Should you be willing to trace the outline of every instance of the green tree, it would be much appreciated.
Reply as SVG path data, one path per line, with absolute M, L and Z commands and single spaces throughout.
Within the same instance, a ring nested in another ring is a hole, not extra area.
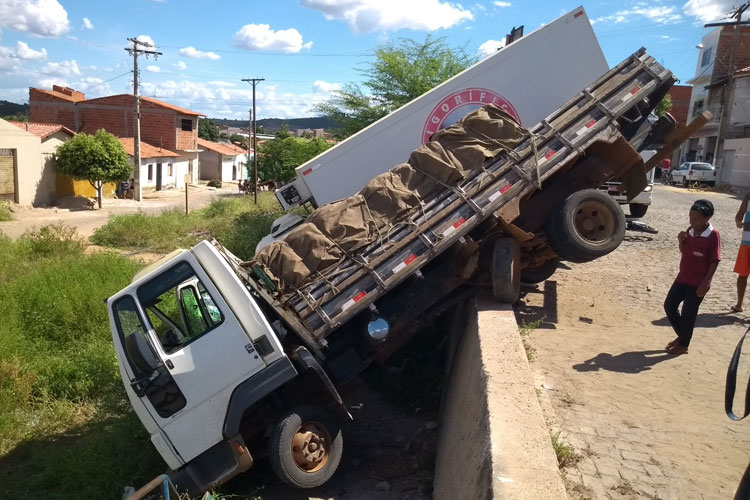
M 56 167 L 57 171 L 74 179 L 89 181 L 97 193 L 97 201 L 100 209 L 102 205 L 102 187 L 104 182 L 117 182 L 128 178 L 134 168 L 128 163 L 128 156 L 119 140 L 113 135 L 103 130 L 99 130 L 93 135 L 82 133 L 77 134 L 58 148 L 56 154 Z
M 199 138 L 206 140 L 213 141 L 218 141 L 220 137 L 220 131 L 218 127 L 212 120 L 208 119 L 199 119 L 198 128 L 198 134 Z
M 309 160 L 331 147 L 331 145 L 319 138 L 307 139 L 289 136 L 288 132 L 284 133 L 280 132 L 272 139 L 258 146 L 258 176 L 262 181 L 271 180 L 285 182 L 295 177 L 294 169 Z
M 672 101 L 671 96 L 667 94 L 664 97 L 655 108 L 655 114 L 658 116 L 663 116 L 671 110 L 672 106 Z
M 27 120 L 27 118 L 26 114 L 22 113 L 19 112 L 11 115 L 3 116 L 2 118 L 7 121 L 18 121 L 23 122 Z
M 344 138 L 358 131 L 394 110 L 408 103 L 476 62 L 476 57 L 469 55 L 464 47 L 452 48 L 448 46 L 445 38 L 436 38 L 428 35 L 422 43 L 411 39 L 400 39 L 398 44 L 389 42 L 377 47 L 375 51 L 375 60 L 359 72 L 365 79 L 362 85 L 351 83 L 345 86 L 342 90 L 334 92 L 331 99 L 316 106 L 317 111 L 332 118 L 340 127 L 337 131 L 337 137 Z

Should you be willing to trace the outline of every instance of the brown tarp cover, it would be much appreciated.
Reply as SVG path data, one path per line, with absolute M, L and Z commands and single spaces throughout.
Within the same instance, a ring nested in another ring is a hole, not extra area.
M 522 139 L 524 131 L 509 114 L 496 105 L 487 105 L 472 112 L 449 128 L 436 132 L 429 141 L 412 153 L 408 163 L 401 164 L 371 180 L 358 194 L 320 207 L 308 217 L 306 223 L 293 230 L 281 241 L 275 242 L 260 251 L 245 267 L 260 265 L 276 286 L 278 294 L 286 294 L 339 263 L 345 255 L 350 254 L 380 238 L 390 225 L 397 223 L 413 209 L 447 185 L 454 185 L 463 180 L 469 170 L 481 167 L 487 159 L 492 158 L 504 150 L 515 148 Z

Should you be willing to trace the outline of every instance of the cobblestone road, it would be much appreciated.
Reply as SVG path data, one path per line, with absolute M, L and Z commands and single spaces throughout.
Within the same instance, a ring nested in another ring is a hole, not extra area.
M 565 470 L 571 499 L 731 499 L 750 457 L 750 422 L 731 422 L 722 411 L 726 369 L 735 345 L 748 323 L 748 314 L 727 314 L 735 298 L 735 276 L 732 271 L 740 235 L 732 220 L 740 202 L 735 194 L 707 193 L 656 186 L 653 205 L 643 220 L 659 229 L 659 235 L 629 232 L 619 250 L 592 263 L 566 266 L 524 298 L 517 312 L 520 321 L 528 323 L 544 317 L 544 322 L 529 334 L 527 342 L 533 351 L 532 367 L 545 414 L 554 435 L 558 431 L 581 457 L 579 463 Z M 661 305 L 677 272 L 679 258 L 675 235 L 688 226 L 687 216 L 691 202 L 700 197 L 711 199 L 717 210 L 712 224 L 722 233 L 723 257 L 712 286 L 702 306 L 688 356 L 669 356 L 662 347 L 674 337 Z M 750 356 L 744 356 L 740 384 L 745 384 L 750 367 Z M 738 395 L 736 406 L 744 404 Z M 750 298 L 745 309 L 750 312 Z

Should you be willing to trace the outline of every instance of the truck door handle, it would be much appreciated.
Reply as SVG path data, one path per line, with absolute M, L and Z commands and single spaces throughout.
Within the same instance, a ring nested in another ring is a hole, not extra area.
M 165 363 L 166 365 L 170 370 L 174 368 L 173 362 L 169 359 L 167 359 Z

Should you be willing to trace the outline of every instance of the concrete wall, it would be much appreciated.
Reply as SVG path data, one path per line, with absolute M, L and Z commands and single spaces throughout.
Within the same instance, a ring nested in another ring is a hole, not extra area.
M 462 338 L 458 341 L 443 401 L 434 483 L 434 499 L 439 500 L 469 499 L 562 500 L 567 498 L 549 435 L 533 385 L 532 377 L 511 306 L 498 304 L 490 298 L 480 297 L 467 306 L 464 318 L 456 323 L 466 325 Z
M 21 205 L 45 204 L 49 202 L 50 192 L 40 192 L 39 188 L 42 183 L 42 176 L 45 166 L 42 161 L 41 146 L 40 138 L 5 121 L 0 118 L 0 149 L 10 149 L 15 151 L 15 179 L 16 187 L 15 202 Z

